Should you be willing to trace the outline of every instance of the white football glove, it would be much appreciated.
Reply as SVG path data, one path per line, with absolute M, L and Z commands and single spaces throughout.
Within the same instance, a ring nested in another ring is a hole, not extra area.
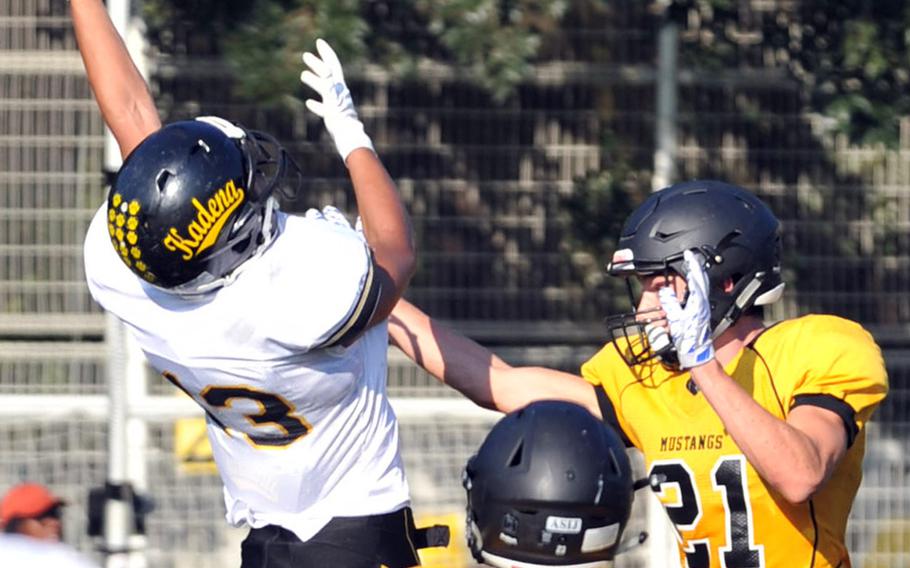
M 321 96 L 322 102 L 311 99 L 306 100 L 306 107 L 315 114 L 323 118 L 326 128 L 332 137 L 341 157 L 344 161 L 352 151 L 358 148 L 367 148 L 375 152 L 371 139 L 365 132 L 363 124 L 358 118 L 350 92 L 345 83 L 341 64 L 333 49 L 323 39 L 317 39 L 316 46 L 319 57 L 308 52 L 303 54 L 303 61 L 309 69 L 302 72 L 301 81 L 316 91 Z
M 683 309 L 672 287 L 662 287 L 658 293 L 660 302 L 668 320 L 670 335 L 676 349 L 680 368 L 687 369 L 709 362 L 715 354 L 711 336 L 711 321 L 710 304 L 708 296 L 709 286 L 708 277 L 702 265 L 701 256 L 688 250 L 683 253 L 687 274 L 688 298 Z
M 310 208 L 305 212 L 304 217 L 308 219 L 326 221 L 344 228 L 351 229 L 353 228 L 344 214 L 334 206 L 329 205 L 324 207 L 321 211 L 314 208 Z
M 353 230 L 362 240 L 366 240 L 363 232 L 361 219 L 359 215 L 353 228 L 350 222 L 344 214 L 334 206 L 329 205 L 324 207 L 321 211 L 314 208 L 310 208 L 305 212 L 304 217 L 308 219 L 315 220 L 326 221 L 344 228 Z

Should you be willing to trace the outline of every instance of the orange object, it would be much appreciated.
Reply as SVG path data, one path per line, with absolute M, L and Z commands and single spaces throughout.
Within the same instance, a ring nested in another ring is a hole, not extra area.
M 43 485 L 35 483 L 22 483 L 11 488 L 4 496 L 0 504 L 0 525 L 4 525 L 13 519 L 22 518 L 37 518 L 57 506 L 65 504 L 64 500 L 54 495 Z

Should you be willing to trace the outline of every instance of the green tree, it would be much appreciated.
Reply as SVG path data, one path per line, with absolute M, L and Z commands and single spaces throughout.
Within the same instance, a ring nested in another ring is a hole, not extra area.
M 718 68 L 743 67 L 742 50 L 751 45 L 764 50 L 789 71 L 790 76 L 800 84 L 806 111 L 819 113 L 832 119 L 839 131 L 847 134 L 853 143 L 869 144 L 882 143 L 893 148 L 899 142 L 899 119 L 910 114 L 910 2 L 872 2 L 860 0 L 805 0 L 776 13 L 774 17 L 754 17 L 749 3 L 730 0 L 678 0 L 673 7 L 685 29 L 684 36 L 690 65 Z
M 349 0 L 145 0 L 143 7 L 150 34 L 161 48 L 176 52 L 205 50 L 225 56 L 231 67 L 237 70 L 236 94 L 248 100 L 273 101 L 298 92 L 297 73 L 300 53 L 311 46 L 318 35 L 328 40 L 349 64 L 368 62 L 378 64 L 400 76 L 413 76 L 424 63 L 451 65 L 493 95 L 495 101 L 504 102 L 532 72 L 546 42 L 559 36 L 560 26 L 568 14 L 582 12 L 591 5 L 605 7 L 606 0 L 575 2 L 564 0 L 386 0 L 367 2 Z M 742 67 L 742 45 L 759 43 L 762 49 L 772 50 L 800 84 L 807 110 L 827 115 L 853 142 L 895 144 L 898 140 L 898 119 L 910 113 L 910 3 L 851 0 L 806 0 L 780 10 L 774 17 L 755 18 L 750 3 L 731 0 L 677 0 L 669 7 L 684 26 L 684 52 L 691 66 L 721 68 Z
M 165 51 L 177 53 L 199 50 L 202 37 L 211 40 L 201 46 L 201 51 L 224 56 L 236 73 L 236 95 L 251 101 L 274 101 L 297 92 L 300 53 L 311 48 L 317 36 L 325 38 L 349 66 L 364 62 L 378 64 L 401 77 L 415 76 L 421 64 L 457 65 L 458 71 L 485 89 L 500 103 L 514 93 L 514 88 L 533 72 L 532 62 L 541 49 L 543 35 L 558 28 L 558 22 L 567 10 L 567 0 L 390 0 L 364 3 L 353 0 L 200 0 L 188 3 L 176 0 L 147 0 L 144 4 L 144 18 L 154 42 Z

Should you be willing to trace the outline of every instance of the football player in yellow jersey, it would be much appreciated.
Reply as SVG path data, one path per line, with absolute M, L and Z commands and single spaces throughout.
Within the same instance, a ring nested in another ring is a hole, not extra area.
M 614 339 L 582 366 L 582 377 L 543 368 L 512 368 L 479 345 L 432 320 L 414 306 L 402 301 L 393 313 L 391 336 L 396 345 L 430 372 L 481 405 L 507 412 L 539 399 L 558 399 L 576 402 L 615 427 L 630 445 L 642 450 L 652 486 L 678 531 L 682 564 L 691 568 L 845 568 L 851 565 L 844 537 L 848 514 L 860 482 L 866 423 L 888 390 L 882 353 L 870 335 L 859 324 L 830 315 L 809 315 L 766 326 L 761 307 L 781 298 L 779 222 L 764 202 L 742 188 L 713 180 L 680 183 L 653 194 L 627 220 L 608 272 L 628 280 L 634 311 L 607 319 Z

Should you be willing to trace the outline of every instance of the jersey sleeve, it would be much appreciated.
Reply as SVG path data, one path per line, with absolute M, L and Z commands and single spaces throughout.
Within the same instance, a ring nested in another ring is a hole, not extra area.
M 276 250 L 269 257 L 274 272 L 270 279 L 273 287 L 270 297 L 273 316 L 270 333 L 287 345 L 299 349 L 310 349 L 349 344 L 365 330 L 377 306 L 381 287 L 377 276 L 369 246 L 359 233 L 350 228 L 323 219 L 289 218 L 285 231 L 276 241 Z
M 375 275 L 376 270 L 371 251 L 367 247 L 366 251 L 368 258 L 367 268 L 354 304 L 337 325 L 333 333 L 322 343 L 321 347 L 329 347 L 337 345 L 348 345 L 365 331 L 379 302 L 381 290 L 381 283 Z
M 623 440 L 627 447 L 641 447 L 632 428 L 623 415 L 620 395 L 621 387 L 618 380 L 615 365 L 622 365 L 625 369 L 625 362 L 619 357 L 614 346 L 611 342 L 605 346 L 589 360 L 582 365 L 581 370 L 582 377 L 592 385 L 596 393 L 603 420 L 608 425 L 614 428 Z
M 83 248 L 83 265 L 88 288 L 93 298 L 103 306 L 103 300 L 101 291 L 103 287 L 97 277 L 104 274 L 105 254 L 104 246 L 110 246 L 109 242 L 103 242 L 101 231 L 104 211 L 103 207 L 94 214 L 84 239 Z
M 889 390 L 885 364 L 881 351 L 870 334 L 855 322 L 831 316 L 819 316 L 805 331 L 813 343 L 806 368 L 790 394 L 790 408 L 802 405 L 815 405 L 836 413 L 844 422 L 849 447 Z

